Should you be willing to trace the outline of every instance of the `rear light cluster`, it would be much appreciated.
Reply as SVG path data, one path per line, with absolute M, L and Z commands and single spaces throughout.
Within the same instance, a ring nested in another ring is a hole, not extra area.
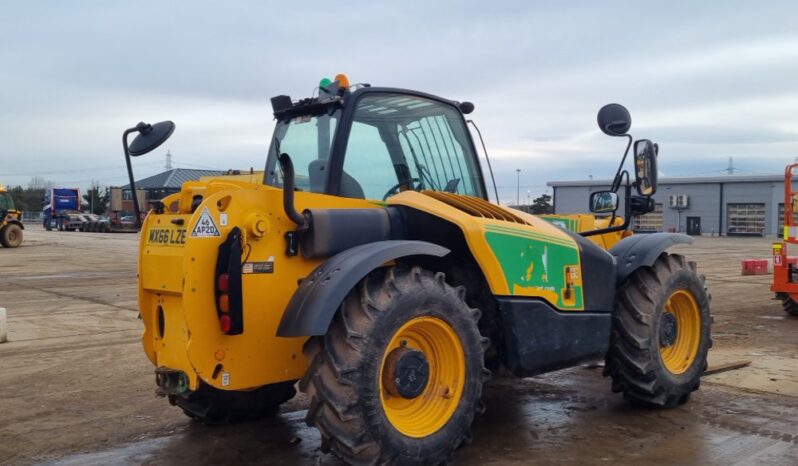
M 214 287 L 215 291 L 217 314 L 221 331 L 225 334 L 234 335 L 243 333 L 242 273 L 241 260 L 242 253 L 241 234 L 239 227 L 234 227 L 225 240 L 219 247 L 219 253 L 217 261 Z
M 227 333 L 232 329 L 232 321 L 229 315 L 230 310 L 229 295 L 229 275 L 226 273 L 221 273 L 217 279 L 217 288 L 219 295 L 217 301 L 218 310 L 222 313 L 219 317 L 220 326 L 223 333 Z

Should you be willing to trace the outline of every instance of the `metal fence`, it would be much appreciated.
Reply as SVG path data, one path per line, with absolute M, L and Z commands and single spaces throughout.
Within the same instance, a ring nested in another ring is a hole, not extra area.
M 22 216 L 22 222 L 35 222 L 42 221 L 43 217 L 43 211 L 23 211 Z

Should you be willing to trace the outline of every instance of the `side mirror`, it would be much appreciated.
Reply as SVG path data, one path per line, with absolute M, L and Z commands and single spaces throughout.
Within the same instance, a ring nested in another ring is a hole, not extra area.
M 175 124 L 171 121 L 163 121 L 153 125 L 142 122 L 140 122 L 134 127 L 125 130 L 122 137 L 123 147 L 129 179 L 131 192 L 136 193 L 135 184 L 131 162 L 131 157 L 137 157 L 145 154 L 155 149 L 165 142 L 172 134 L 175 128 Z M 138 202 L 138 196 L 132 195 L 137 230 L 141 225 L 141 214 Z M 138 133 L 132 143 L 128 145 L 128 136 L 133 133 Z
M 133 140 L 129 147 L 129 151 L 130 155 L 135 157 L 143 155 L 155 149 L 165 142 L 172 134 L 175 128 L 175 124 L 171 121 L 164 121 L 152 125 L 141 122 L 134 128 L 139 133 Z
M 638 194 L 645 196 L 651 196 L 656 192 L 657 184 L 657 158 L 658 146 L 649 140 L 643 139 L 635 142 L 634 147 L 634 156 L 636 184 Z
M 618 207 L 618 196 L 616 192 L 610 191 L 598 191 L 591 193 L 589 203 L 590 211 L 594 213 L 612 213 L 616 211 Z
M 597 118 L 598 125 L 602 132 L 610 136 L 625 136 L 631 127 L 631 117 L 629 112 L 623 105 L 612 103 L 604 106 L 599 110 Z

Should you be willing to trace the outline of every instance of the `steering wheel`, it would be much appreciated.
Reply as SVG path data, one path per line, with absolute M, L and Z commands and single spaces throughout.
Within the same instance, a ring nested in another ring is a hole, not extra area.
M 419 184 L 411 189 L 418 190 L 422 184 L 420 178 L 411 178 L 405 181 L 398 183 L 390 188 L 383 197 L 382 199 L 384 202 L 388 198 L 398 193 L 399 188 L 405 185 L 415 183 Z

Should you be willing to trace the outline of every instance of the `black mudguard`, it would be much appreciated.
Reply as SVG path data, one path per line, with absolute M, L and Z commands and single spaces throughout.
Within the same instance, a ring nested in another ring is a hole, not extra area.
M 622 240 L 610 249 L 610 253 L 616 258 L 617 268 L 617 282 L 619 286 L 632 272 L 641 267 L 652 266 L 661 253 L 675 244 L 693 244 L 693 238 L 684 234 L 672 233 L 654 233 L 650 234 L 637 234 Z
M 425 241 L 387 240 L 360 245 L 335 255 L 316 268 L 312 273 L 303 280 L 289 302 L 277 331 L 277 336 L 284 337 L 317 336 L 325 334 L 338 308 L 351 289 L 373 270 L 392 260 L 415 255 L 424 255 L 442 257 L 449 253 L 449 249 Z

